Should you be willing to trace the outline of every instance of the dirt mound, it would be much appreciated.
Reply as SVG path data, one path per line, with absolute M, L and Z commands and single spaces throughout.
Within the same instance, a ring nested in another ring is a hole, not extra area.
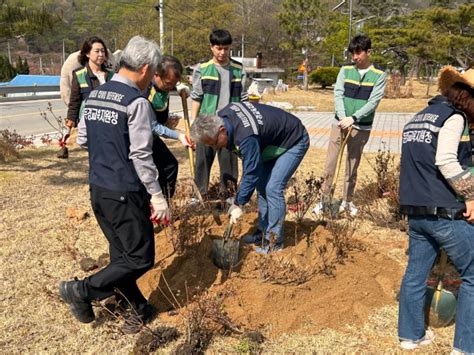
M 218 269 L 211 260 L 212 239 L 223 235 L 226 224 L 216 227 L 212 217 L 193 216 L 180 225 L 178 221 L 171 231 L 169 227 L 156 234 L 156 266 L 139 280 L 139 285 L 144 293 L 162 314 L 162 320 L 177 322 L 179 318 L 167 315 L 167 311 L 182 308 L 205 290 L 216 294 L 225 290 L 233 293 L 225 302 L 225 310 L 234 323 L 242 329 L 261 329 L 270 337 L 285 333 L 314 333 L 323 328 L 339 329 L 348 324 L 362 324 L 374 309 L 394 302 L 402 271 L 399 264 L 368 246 L 357 236 L 336 236 L 334 229 L 311 222 L 301 224 L 285 221 L 286 246 L 283 251 L 269 255 L 261 255 L 254 252 L 254 247 L 241 244 L 240 249 L 241 260 L 232 272 Z M 238 238 L 251 231 L 256 222 L 256 213 L 245 216 L 234 236 Z M 191 242 L 181 255 L 174 251 L 172 239 L 181 238 L 187 233 Z

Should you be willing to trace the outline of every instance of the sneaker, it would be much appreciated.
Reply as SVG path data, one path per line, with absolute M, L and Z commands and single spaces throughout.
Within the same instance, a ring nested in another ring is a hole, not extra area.
M 62 300 L 69 305 L 70 310 L 76 319 L 83 323 L 89 323 L 95 320 L 95 316 L 92 307 L 91 302 L 86 300 L 80 296 L 78 289 L 79 283 L 81 281 L 62 281 L 59 285 L 59 294 Z
M 357 215 L 358 211 L 358 210 L 351 200 L 351 202 L 347 202 L 343 200 L 340 205 L 339 208 L 339 213 L 342 213 L 346 211 L 347 209 L 349 212 L 350 216 L 354 217 Z
M 257 229 L 254 233 L 246 235 L 242 238 L 242 241 L 247 244 L 252 244 L 261 245 L 262 243 L 263 235 L 262 231 L 258 230 Z
M 427 329 L 425 333 L 425 336 L 419 340 L 415 341 L 409 340 L 404 340 L 400 341 L 400 347 L 403 349 L 407 350 L 411 350 L 415 349 L 420 345 L 430 345 L 433 341 L 435 337 L 433 330 Z
M 282 250 L 283 250 L 283 244 L 278 244 L 271 246 L 268 243 L 268 245 L 256 248 L 256 252 L 260 254 L 265 254 L 265 255 L 274 253 L 279 252 Z
M 147 302 L 139 306 L 135 309 L 129 309 L 126 315 L 123 316 L 124 320 L 124 323 L 122 327 L 122 332 L 125 334 L 135 334 L 141 331 L 144 325 L 149 323 L 156 317 L 157 311 L 155 307 L 151 304 Z

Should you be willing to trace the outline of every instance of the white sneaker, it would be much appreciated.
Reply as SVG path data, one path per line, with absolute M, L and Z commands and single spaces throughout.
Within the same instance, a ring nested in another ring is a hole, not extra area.
M 415 349 L 420 345 L 430 345 L 433 341 L 435 339 L 435 335 L 433 331 L 429 329 L 427 329 L 423 338 L 417 341 L 405 340 L 400 341 L 400 347 L 403 349 L 407 350 L 411 350 Z
M 322 202 L 318 202 L 312 210 L 312 213 L 317 216 L 320 215 L 322 215 L 324 211 L 324 206 Z
M 350 216 L 354 217 L 357 215 L 358 211 L 358 210 L 351 200 L 351 202 L 347 202 L 343 200 L 340 205 L 339 208 L 339 213 L 343 213 L 346 210 L 348 210 L 350 214 Z

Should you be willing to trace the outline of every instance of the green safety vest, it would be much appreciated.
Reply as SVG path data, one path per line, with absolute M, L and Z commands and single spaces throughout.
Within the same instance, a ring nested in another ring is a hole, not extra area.
M 76 71 L 75 70 L 75 74 L 79 84 L 81 93 L 84 97 L 82 98 L 85 99 L 93 89 L 92 87 L 92 83 L 86 66 Z M 108 69 L 106 69 L 107 76 L 106 81 L 108 81 L 113 77 L 114 73 L 114 72 Z
M 344 70 L 344 95 L 343 99 L 346 116 L 351 116 L 362 107 L 366 104 L 373 90 L 375 84 L 384 72 L 372 66 L 372 67 L 361 79 L 359 72 L 355 66 L 343 66 L 341 70 Z M 372 125 L 375 114 L 374 112 L 367 116 L 361 118 L 356 122 L 360 126 L 368 126 Z
M 199 114 L 215 114 L 218 106 L 221 81 L 219 73 L 212 59 L 207 62 L 200 65 L 201 71 L 201 79 L 203 92 L 203 96 L 200 107 Z M 241 102 L 242 85 L 241 81 L 242 77 L 242 65 L 236 61 L 230 60 L 230 70 L 232 76 L 230 86 L 230 102 Z
M 169 93 L 159 90 L 157 91 L 154 86 L 153 84 L 150 89 L 150 92 L 148 96 L 148 100 L 151 103 L 154 110 L 160 112 L 165 111 L 168 107 L 168 103 Z

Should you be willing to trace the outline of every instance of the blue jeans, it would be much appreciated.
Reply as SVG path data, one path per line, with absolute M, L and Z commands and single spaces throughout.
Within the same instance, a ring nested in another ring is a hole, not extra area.
M 443 248 L 460 273 L 462 281 L 457 300 L 456 323 L 454 342 L 454 349 L 468 353 L 474 353 L 474 225 L 468 223 L 464 220 L 452 220 L 440 218 L 433 216 L 410 216 L 409 221 L 409 259 L 406 271 L 400 288 L 398 334 L 399 339 L 417 341 L 425 336 L 425 318 L 424 307 L 426 292 L 426 281 L 435 258 L 440 247 Z
M 284 237 L 283 234 L 283 225 L 286 213 L 286 205 L 284 195 L 284 191 L 289 180 L 299 166 L 307 151 L 310 143 L 306 130 L 301 139 L 292 147 L 276 159 L 263 163 L 259 170 L 259 179 L 257 184 L 259 216 L 258 217 L 258 227 L 264 234 L 266 240 L 269 241 L 272 235 L 277 239 L 275 241 L 277 246 L 283 246 Z

